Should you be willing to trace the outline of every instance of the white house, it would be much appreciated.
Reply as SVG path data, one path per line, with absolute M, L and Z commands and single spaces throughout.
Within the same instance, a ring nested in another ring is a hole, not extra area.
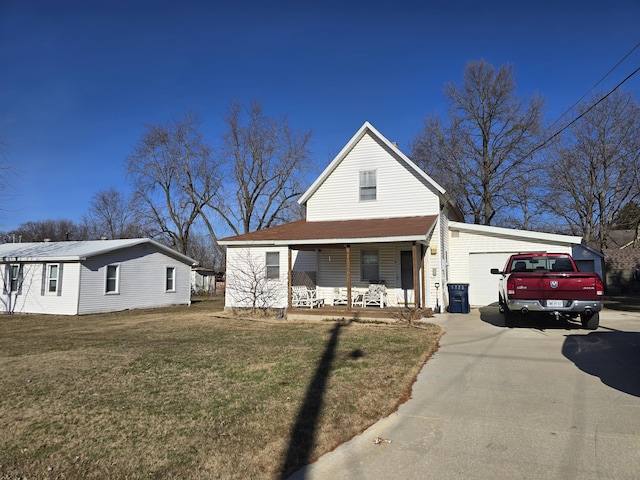
M 74 315 L 183 304 L 190 305 L 190 283 L 191 267 L 196 264 L 194 260 L 150 239 L 115 240 L 23 243 L 8 243 L 0 245 L 0 260 L 1 276 L 0 307 L 4 313 L 33 313 Z
M 273 307 L 290 307 L 292 286 L 305 285 L 316 290 L 318 297 L 331 304 L 340 289 L 347 290 L 350 301 L 356 289 L 379 283 L 385 284 L 389 306 L 408 303 L 425 307 L 448 305 L 447 285 L 466 283 L 471 305 L 486 305 L 497 301 L 497 277 L 490 274 L 490 268 L 502 268 L 509 254 L 527 250 L 568 251 L 582 262 L 584 268 L 597 271 L 600 255 L 582 245 L 580 237 L 550 234 L 465 224 L 459 210 L 444 189 L 415 164 L 370 124 L 366 122 L 298 201 L 306 210 L 306 218 L 300 221 L 223 239 L 219 243 L 227 246 L 227 307 L 246 307 L 256 300 L 256 284 L 267 293 L 257 301 Z

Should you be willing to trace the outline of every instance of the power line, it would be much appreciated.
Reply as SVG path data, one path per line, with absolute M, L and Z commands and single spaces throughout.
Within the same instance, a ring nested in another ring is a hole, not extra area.
M 552 140 L 559 135 L 584 116 L 618 89 L 622 85 L 633 76 L 640 71 L 640 66 L 630 74 L 606 94 L 596 102 L 566 125 L 559 130 L 546 140 L 530 151 L 525 157 L 527 157 L 531 155 L 548 144 Z
M 588 95 L 606 78 L 640 46 L 640 42 L 639 42 L 626 54 L 602 77 L 581 97 L 563 113 L 549 126 L 552 127 L 562 119 L 566 115 Z

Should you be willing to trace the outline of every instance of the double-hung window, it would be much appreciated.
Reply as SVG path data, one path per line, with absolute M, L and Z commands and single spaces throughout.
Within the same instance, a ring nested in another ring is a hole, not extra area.
M 279 261 L 279 252 L 266 252 L 266 279 L 279 279 L 279 272 L 280 268 Z
M 379 252 L 376 250 L 363 250 L 361 253 L 361 281 L 376 282 L 380 281 L 379 270 Z
M 169 292 L 175 292 L 175 267 L 166 267 L 166 291 Z
M 18 292 L 20 285 L 20 265 L 14 264 L 9 266 L 9 281 L 10 287 L 9 292 Z
M 108 265 L 106 273 L 106 285 L 105 291 L 108 295 L 109 293 L 114 294 L 119 292 L 119 265 Z
M 376 170 L 370 170 L 368 171 L 359 171 L 359 180 L 360 200 L 363 201 L 376 200 L 377 196 L 377 191 Z
M 58 292 L 59 282 L 59 264 L 48 264 L 47 267 L 47 275 L 46 292 L 50 294 L 55 294 Z

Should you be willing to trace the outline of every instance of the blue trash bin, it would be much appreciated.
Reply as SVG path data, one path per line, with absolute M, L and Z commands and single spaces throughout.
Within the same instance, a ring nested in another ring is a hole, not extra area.
M 468 292 L 469 283 L 459 283 L 455 284 L 447 284 L 449 297 L 449 313 L 459 313 L 466 314 L 470 313 L 470 308 Z

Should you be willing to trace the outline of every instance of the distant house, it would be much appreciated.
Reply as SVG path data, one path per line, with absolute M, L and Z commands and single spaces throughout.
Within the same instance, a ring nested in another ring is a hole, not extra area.
M 602 255 L 583 244 L 580 237 L 468 224 L 447 192 L 369 123 L 365 123 L 299 199 L 306 212 L 306 219 L 266 229 L 222 239 L 219 243 L 227 247 L 226 286 L 226 308 L 249 307 L 257 300 L 273 307 L 292 307 L 293 287 L 304 286 L 313 290 L 322 304 L 347 304 L 355 298 L 359 289 L 377 292 L 383 284 L 387 294 L 386 306 L 410 304 L 425 307 L 449 305 L 448 285 L 467 284 L 470 304 L 480 306 L 498 302 L 498 276 L 490 273 L 491 268 L 502 268 L 510 254 L 525 251 L 548 251 L 572 253 L 583 271 L 595 271 L 602 274 Z M 257 284 L 265 294 L 259 299 L 255 293 Z
M 193 267 L 191 271 L 191 285 L 192 293 L 199 295 L 211 295 L 216 293 L 216 283 L 219 273 L 214 270 L 201 267 Z
M 1 274 L 0 307 L 4 313 L 29 313 L 74 315 L 183 304 L 190 305 L 190 287 L 191 267 L 197 265 L 194 260 L 150 239 L 115 240 L 23 243 L 9 243 L 0 245 L 0 269 Z

